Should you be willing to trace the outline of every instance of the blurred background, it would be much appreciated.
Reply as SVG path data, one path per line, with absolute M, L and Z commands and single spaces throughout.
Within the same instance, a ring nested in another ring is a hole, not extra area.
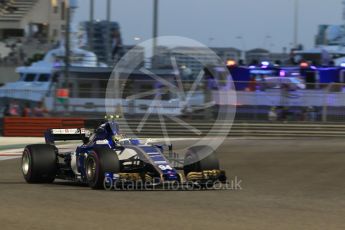
M 122 68 L 123 81 L 118 82 L 121 93 L 112 109 L 118 117 L 137 121 L 143 118 L 156 120 L 161 116 L 175 117 L 187 122 L 193 121 L 212 124 L 230 109 L 233 114 L 236 109 L 235 123 L 287 124 L 292 123 L 307 124 L 311 123 L 322 124 L 343 123 L 345 118 L 345 1 L 317 2 L 310 0 L 263 0 L 258 2 L 229 0 L 209 1 L 205 0 L 175 1 L 144 0 L 139 2 L 132 0 L 84 0 L 1 0 L 0 5 L 0 128 L 5 134 L 6 118 L 99 118 L 106 114 L 105 100 L 108 81 L 115 66 L 130 50 L 135 59 Z M 202 43 L 205 47 L 182 44 L 171 46 L 160 43 L 157 37 L 168 35 L 187 37 Z M 151 50 L 141 44 L 149 39 L 153 39 Z M 191 92 L 188 97 L 183 97 L 183 92 Z M 131 62 L 139 63 L 133 68 Z M 236 92 L 236 98 L 227 99 L 232 96 Z

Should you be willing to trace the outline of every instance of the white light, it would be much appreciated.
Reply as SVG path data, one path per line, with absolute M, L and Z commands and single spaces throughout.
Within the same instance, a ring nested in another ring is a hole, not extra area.
M 341 67 L 345 67 L 345 62 L 344 62 L 340 64 Z
M 261 64 L 264 66 L 269 66 L 270 63 L 267 61 L 263 61 Z
M 51 0 L 51 3 L 52 7 L 57 7 L 57 0 Z

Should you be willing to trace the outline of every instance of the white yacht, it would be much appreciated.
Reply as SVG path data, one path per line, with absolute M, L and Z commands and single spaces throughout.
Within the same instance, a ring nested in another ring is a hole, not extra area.
M 59 48 L 49 51 L 41 61 L 34 63 L 30 66 L 17 67 L 16 71 L 20 76 L 19 80 L 15 82 L 5 84 L 4 86 L 0 88 L 0 99 L 12 99 L 35 102 L 39 102 L 44 100 L 46 96 L 48 96 L 54 92 L 52 89 L 60 76 L 65 66 L 64 60 L 66 52 L 64 39 L 61 39 L 61 44 Z M 77 31 L 71 22 L 70 45 L 71 49 L 70 54 L 70 68 L 77 67 L 107 67 L 105 64 L 99 63 L 97 57 L 94 53 L 78 48 Z M 71 11 L 71 17 L 73 16 L 75 11 L 78 7 L 78 2 L 75 0 L 70 1 Z

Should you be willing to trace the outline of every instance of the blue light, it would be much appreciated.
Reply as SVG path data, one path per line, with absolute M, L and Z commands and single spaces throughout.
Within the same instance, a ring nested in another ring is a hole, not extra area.
M 55 68 L 62 67 L 62 64 L 59 62 L 54 62 L 53 67 Z
M 341 67 L 345 67 L 345 62 L 344 62 L 340 64 Z

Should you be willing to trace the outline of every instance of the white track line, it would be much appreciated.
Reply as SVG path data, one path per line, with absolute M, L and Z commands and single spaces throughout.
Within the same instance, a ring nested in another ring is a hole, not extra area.
M 0 156 L 0 161 L 10 160 L 22 158 L 20 156 L 6 157 Z
M 18 149 L 4 150 L 0 151 L 0 161 L 10 160 L 15 159 L 21 158 L 22 153 L 24 148 L 22 148 Z M 80 143 L 76 143 L 74 144 L 71 143 L 67 144 L 59 145 L 58 148 L 67 152 L 69 151 L 73 152 L 76 148 L 76 146 L 80 145 Z M 238 137 L 229 137 L 231 138 L 226 138 L 226 140 L 238 140 L 259 139 L 276 139 L 274 138 L 258 138 Z M 169 138 L 170 141 L 195 141 L 200 140 L 200 138 Z M 164 141 L 166 139 L 162 138 L 151 138 L 151 143 Z M 143 140 L 147 139 L 141 138 L 139 139 Z M 213 139 L 211 136 L 209 139 Z M 284 138 L 286 140 L 290 138 L 288 138 Z M 291 139 L 295 139 L 293 138 L 291 138 Z
M 21 149 L 14 149 L 8 150 L 4 150 L 0 152 L 0 161 L 9 160 L 14 159 L 21 158 L 21 156 L 23 151 L 22 147 Z
M 18 149 L 2 150 L 0 152 L 0 161 L 3 161 L 8 160 L 21 158 L 24 148 L 22 148 Z M 77 148 L 75 147 L 79 144 L 64 144 L 57 147 L 60 149 L 62 149 L 67 152 L 69 151 L 73 151 Z

